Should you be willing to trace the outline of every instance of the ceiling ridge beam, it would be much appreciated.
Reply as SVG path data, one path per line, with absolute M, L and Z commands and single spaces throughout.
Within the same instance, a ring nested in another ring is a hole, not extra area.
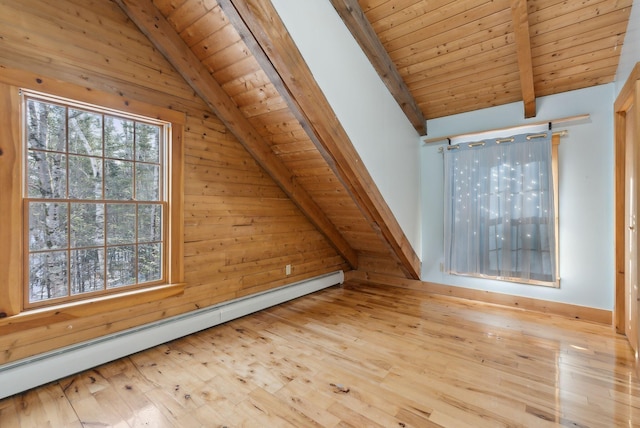
M 235 103 L 186 44 L 180 36 L 150 0 L 115 0 L 128 17 L 136 24 L 141 31 L 164 56 L 207 105 L 236 137 L 249 153 L 274 180 L 291 200 L 323 235 L 353 269 L 358 268 L 358 257 L 355 251 L 311 197 L 297 181 L 286 166 L 273 152 L 268 144 L 239 109 Z
M 249 37 L 253 37 L 267 58 L 284 84 L 284 90 L 289 94 L 281 94 L 285 99 L 292 98 L 296 106 L 292 111 L 298 110 L 304 118 L 302 124 L 305 129 L 311 128 L 310 138 L 323 155 L 329 154 L 328 163 L 337 177 L 341 180 L 372 226 L 395 254 L 406 274 L 415 279 L 420 278 L 420 261 L 359 156 L 352 143 L 320 88 L 294 42 L 273 6 L 270 0 L 220 0 L 221 5 L 232 4 L 249 31 L 248 33 L 237 27 L 246 44 Z M 252 49 L 253 43 L 249 41 L 248 48 Z M 261 54 L 257 52 L 253 54 L 258 58 Z
M 521 89 L 524 107 L 524 118 L 530 118 L 535 117 L 537 113 L 536 108 L 536 100 L 534 84 L 530 34 L 527 5 L 527 0 L 511 0 L 511 8 L 516 47 L 517 57 L 520 74 Z
M 384 83 L 420 136 L 426 135 L 426 121 L 422 112 L 388 53 L 371 25 L 367 19 L 357 0 L 330 0 L 337 12 Z

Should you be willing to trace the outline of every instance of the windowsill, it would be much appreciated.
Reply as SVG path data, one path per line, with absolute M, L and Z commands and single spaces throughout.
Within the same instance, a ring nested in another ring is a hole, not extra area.
M 156 301 L 171 297 L 179 296 L 184 293 L 185 283 L 161 285 L 144 289 L 139 289 L 113 295 L 103 296 L 93 299 L 67 303 L 49 307 L 27 310 L 15 315 L 0 319 L 0 335 L 2 335 L 44 326 L 59 322 L 80 319 L 84 317 L 117 310 L 127 307 Z
M 523 285 L 531 285 L 547 287 L 552 288 L 560 288 L 560 277 L 554 282 L 548 281 L 530 280 L 526 280 L 519 278 L 504 277 L 487 275 L 477 274 L 468 274 L 453 272 L 448 272 L 448 274 L 457 276 L 461 276 L 470 278 L 474 278 L 504 282 L 515 283 Z

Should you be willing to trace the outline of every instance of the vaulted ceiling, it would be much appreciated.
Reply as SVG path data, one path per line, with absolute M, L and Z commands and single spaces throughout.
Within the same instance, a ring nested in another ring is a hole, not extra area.
M 411 278 L 420 278 L 420 260 L 384 200 L 269 0 L 115 0 L 118 4 L 312 222 L 353 269 L 378 270 Z M 537 97 L 607 83 L 614 79 L 632 0 L 488 0 L 325 0 L 332 3 L 419 134 L 426 135 L 425 120 L 521 100 L 525 117 L 535 117 Z
M 523 110 L 526 117 L 536 116 L 535 101 L 538 97 L 613 82 L 633 0 L 590 0 L 578 1 L 556 0 L 330 0 L 381 75 L 392 74 L 388 70 L 394 69 L 398 80 L 402 81 L 424 117 L 430 119 L 523 100 Z

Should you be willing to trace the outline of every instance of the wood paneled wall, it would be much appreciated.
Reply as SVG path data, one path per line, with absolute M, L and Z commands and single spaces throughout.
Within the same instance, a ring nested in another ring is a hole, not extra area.
M 73 319 L 61 312 L 44 320 L 27 325 L 8 318 L 0 319 L 0 364 L 214 304 L 347 267 L 345 262 L 221 123 L 114 3 L 101 0 L 64 0 L 50 1 L 23 0 L 18 1 L 0 1 L 0 81 L 8 68 L 24 70 L 25 79 L 34 76 L 71 83 L 90 90 L 97 90 L 128 99 L 137 100 L 186 113 L 184 183 L 184 267 L 186 286 L 183 294 L 151 302 L 140 299 L 125 309 L 92 313 Z M 285 276 L 285 264 L 292 264 L 292 275 Z M 4 272 L 0 272 L 0 283 L 9 281 Z M 0 127 L 7 116 L 0 111 Z M 8 227 L 1 220 L 0 227 Z

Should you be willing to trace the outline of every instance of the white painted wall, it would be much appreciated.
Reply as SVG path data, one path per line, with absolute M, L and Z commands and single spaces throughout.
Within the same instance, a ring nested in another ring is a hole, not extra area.
M 640 0 L 634 0 L 622 50 L 616 76 L 616 88 L 615 93 L 618 94 L 625 83 L 630 73 L 638 61 L 640 61 Z
M 273 4 L 298 47 L 302 55 L 381 193 L 418 256 L 421 254 L 421 240 L 419 136 L 391 95 L 331 4 L 329 0 L 273 0 Z
M 555 128 L 568 130 L 568 136 L 562 138 L 559 150 L 560 200 L 560 267 L 561 285 L 559 289 L 450 275 L 440 272 L 440 263 L 444 260 L 443 249 L 443 161 L 437 145 L 421 145 L 421 156 L 423 189 L 422 193 L 423 229 L 423 257 L 422 280 L 437 283 L 612 310 L 614 290 L 613 193 L 613 107 L 615 84 L 610 84 L 537 99 L 538 115 L 525 122 L 521 102 L 428 121 L 429 138 L 507 127 L 589 113 L 590 121 Z

